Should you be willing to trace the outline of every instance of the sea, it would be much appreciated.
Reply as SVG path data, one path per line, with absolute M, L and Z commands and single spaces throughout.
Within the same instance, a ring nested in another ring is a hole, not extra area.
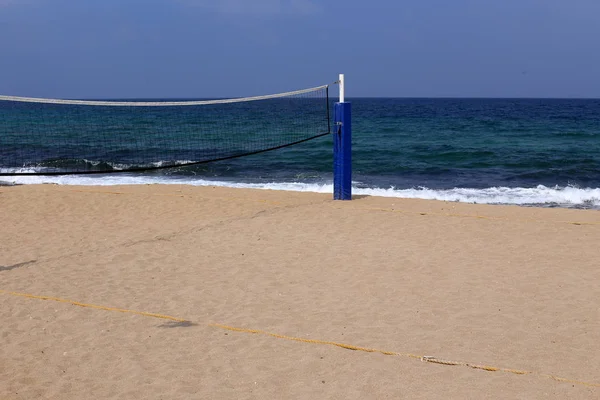
M 348 98 L 352 105 L 352 142 L 353 194 L 405 198 L 431 199 L 482 204 L 509 204 L 525 206 L 600 209 L 600 99 L 550 99 Z M 193 166 L 133 173 L 51 176 L 0 176 L 4 184 L 28 184 L 51 183 L 66 185 L 178 184 L 332 193 L 332 135 L 327 135 L 297 145 L 259 154 Z

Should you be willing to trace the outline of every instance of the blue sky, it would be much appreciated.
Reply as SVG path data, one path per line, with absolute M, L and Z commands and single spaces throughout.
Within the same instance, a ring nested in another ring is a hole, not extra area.
M 224 97 L 272 93 L 331 83 L 341 71 L 346 74 L 348 96 L 441 97 L 600 97 L 600 0 L 586 0 L 295 0 L 0 0 L 0 94 L 69 98 Z

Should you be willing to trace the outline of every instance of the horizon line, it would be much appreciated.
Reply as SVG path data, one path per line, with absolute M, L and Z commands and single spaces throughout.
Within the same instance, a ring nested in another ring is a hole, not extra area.
M 500 97 L 480 96 L 346 96 L 346 99 L 411 99 L 434 100 L 439 99 L 444 100 L 600 100 L 600 97 L 551 97 L 547 96 L 539 97 L 499 96 Z M 168 100 L 188 101 L 211 100 L 218 100 L 244 98 L 246 96 L 230 96 L 228 97 L 88 97 L 84 98 L 64 97 L 57 97 L 52 99 L 61 100 L 103 101 L 128 101 L 151 100 L 163 101 Z M 329 96 L 330 101 L 338 98 L 337 94 L 336 96 Z M 43 97 L 47 99 L 52 97 Z

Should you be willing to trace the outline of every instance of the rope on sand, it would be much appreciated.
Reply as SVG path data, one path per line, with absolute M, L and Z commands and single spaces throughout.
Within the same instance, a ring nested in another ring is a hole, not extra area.
M 110 307 L 91 304 L 83 303 L 66 299 L 47 296 L 41 296 L 23 293 L 0 290 L 0 293 L 5 294 L 22 297 L 35 299 L 55 301 L 58 302 L 65 303 L 81 307 L 91 308 L 117 312 L 135 314 L 144 316 L 181 322 L 188 322 L 187 320 L 179 318 L 161 314 L 145 312 L 133 310 Z
M 559 220 L 555 221 L 541 219 L 527 218 L 511 218 L 491 216 L 471 214 L 448 213 L 409 211 L 391 208 L 369 207 L 360 207 L 357 209 L 373 211 L 387 212 L 405 214 L 412 214 L 424 216 L 452 217 L 482 219 L 496 221 L 513 221 L 528 222 L 551 223 L 566 224 L 580 226 L 599 226 L 600 222 L 572 221 Z M 144 196 L 150 194 L 144 193 L 136 193 L 120 191 L 90 190 L 71 189 L 72 192 L 105 194 L 120 195 L 131 195 L 136 194 Z M 200 196 L 178 193 L 155 193 L 150 195 L 156 196 L 191 197 L 207 199 Z M 282 203 L 274 201 L 262 199 L 250 199 L 254 201 L 278 205 Z M 248 201 L 248 198 L 232 197 L 228 197 L 229 200 L 233 198 Z M 341 209 L 339 206 L 337 209 Z
M 600 222 L 570 221 L 566 221 L 562 220 L 554 221 L 530 218 L 512 218 L 478 215 L 468 214 L 446 213 L 411 211 L 389 208 L 365 207 L 359 207 L 358 209 L 364 210 L 388 212 L 406 214 L 414 214 L 424 216 L 456 217 L 463 218 L 469 218 L 502 221 L 540 222 L 545 222 L 567 224 L 580 226 L 585 225 L 591 226 L 596 225 L 600 225 Z M 80 190 L 72 189 L 72 192 L 109 194 L 119 195 L 128 194 L 135 194 L 130 192 L 116 191 L 92 190 Z M 200 197 L 198 196 L 185 195 L 183 194 L 162 193 L 158 194 L 151 194 L 158 196 L 195 197 Z M 251 199 L 254 201 L 279 205 L 279 202 L 261 199 Z M 247 198 L 238 198 L 235 199 L 247 200 Z M 142 195 L 149 195 L 144 193 L 139 193 Z M 235 198 L 233 197 L 228 197 L 228 199 Z
M 549 378 L 557 381 L 581 385 L 591 387 L 600 387 L 599 383 L 586 382 L 573 379 L 564 378 L 538 372 L 490 366 L 458 361 L 445 360 L 430 356 L 422 356 L 409 353 L 401 353 L 357 346 L 329 341 L 301 338 L 289 336 L 253 329 L 240 328 L 213 323 L 210 326 L 231 331 L 265 335 L 277 338 L 313 344 L 331 345 L 351 350 L 382 354 L 386 355 L 407 357 L 414 359 L 418 359 L 424 362 L 450 366 L 462 366 L 470 368 L 493 372 L 498 371 L 520 375 L 532 374 Z
M 403 353 L 364 347 L 324 340 L 302 338 L 278 334 L 260 330 L 234 327 L 215 323 L 211 323 L 210 326 L 231 331 L 246 333 L 265 335 L 281 339 L 312 344 L 330 345 L 350 350 L 367 352 L 372 353 L 379 353 L 385 355 L 406 357 L 419 360 L 423 362 L 449 366 L 460 366 L 492 372 L 498 371 L 520 375 L 532 374 L 552 379 L 556 381 L 592 387 L 600 387 L 600 384 L 555 376 L 538 372 L 506 368 L 502 368 L 465 362 L 448 360 L 438 358 L 431 356 L 418 355 L 410 353 Z M 97 309 L 125 313 L 129 313 L 149 317 L 170 320 L 178 322 L 192 322 L 192 321 L 167 315 L 91 304 L 55 297 L 35 295 L 24 293 L 2 290 L 0 288 L 0 294 L 65 303 L 81 307 Z
M 490 216 L 469 214 L 445 213 L 429 212 L 409 211 L 397 209 L 379 208 L 370 207 L 368 208 L 361 208 L 361 209 L 373 211 L 390 212 L 404 214 L 412 214 L 424 216 L 452 217 L 465 218 L 483 219 L 487 220 L 504 221 L 536 222 L 545 223 L 552 223 L 576 225 L 580 226 L 587 225 L 589 226 L 600 225 L 600 222 L 571 221 L 559 220 L 554 221 L 541 219 L 527 218 L 511 218 Z

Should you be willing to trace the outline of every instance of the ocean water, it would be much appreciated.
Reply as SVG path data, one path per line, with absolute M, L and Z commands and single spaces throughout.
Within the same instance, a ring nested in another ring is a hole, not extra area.
M 548 207 L 567 207 L 600 209 L 600 100 L 550 99 L 456 99 L 354 98 L 348 100 L 352 103 L 353 141 L 353 193 L 371 195 L 494 204 L 513 204 Z M 23 184 L 48 182 L 64 184 L 109 185 L 117 184 L 176 183 L 322 192 L 332 192 L 332 136 L 325 136 L 295 146 L 260 154 L 206 164 L 145 172 L 80 176 L 64 176 L 0 177 L 4 181 Z M 180 160 L 194 159 L 193 152 L 176 157 Z M 323 121 L 313 122 L 314 113 L 306 117 L 318 129 Z M 281 124 L 274 124 L 281 133 L 286 133 Z M 272 115 L 272 119 L 281 121 L 281 116 Z

